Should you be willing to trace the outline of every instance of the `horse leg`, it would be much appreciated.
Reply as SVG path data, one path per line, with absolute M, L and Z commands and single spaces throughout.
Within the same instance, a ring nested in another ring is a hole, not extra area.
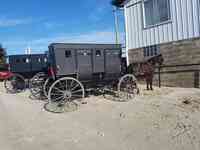
M 147 76 L 146 81 L 147 90 L 149 90 L 149 80 Z
M 150 80 L 150 90 L 154 91 L 153 90 L 153 77 L 151 77 Z

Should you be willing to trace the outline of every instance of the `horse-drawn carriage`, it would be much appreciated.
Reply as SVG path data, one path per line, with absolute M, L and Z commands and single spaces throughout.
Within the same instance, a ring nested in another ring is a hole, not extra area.
M 134 96 L 138 91 L 136 80 L 133 74 L 128 74 L 124 75 L 124 72 L 122 72 L 122 55 L 121 45 L 111 44 L 72 44 L 56 43 L 49 46 L 48 59 L 48 72 L 43 73 L 47 75 L 36 76 L 32 86 L 32 94 L 36 97 L 43 95 L 47 97 L 50 103 L 54 103 L 59 105 L 69 103 L 75 100 L 80 100 L 84 98 L 89 91 L 100 91 L 104 93 L 104 95 L 111 93 L 122 101 L 127 100 Z M 43 89 L 41 89 L 41 85 L 43 85 Z
M 27 86 L 28 81 L 36 74 L 39 72 L 43 72 L 46 67 L 47 62 L 47 58 L 45 54 L 35 54 L 31 55 L 14 55 L 8 56 L 8 66 L 9 66 L 7 71 L 4 71 L 5 76 L 4 79 L 4 85 L 7 91 L 7 92 L 14 93 L 20 92 L 24 90 Z

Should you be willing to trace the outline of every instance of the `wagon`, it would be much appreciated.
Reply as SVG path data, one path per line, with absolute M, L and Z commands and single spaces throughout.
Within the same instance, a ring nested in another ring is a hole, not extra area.
M 14 55 L 8 56 L 9 69 L 8 70 L 6 73 L 6 77 L 4 83 L 5 89 L 6 87 L 7 92 L 11 93 L 15 93 L 23 91 L 27 86 L 27 80 L 29 81 L 33 76 L 39 72 L 43 72 L 46 67 L 47 59 L 46 54 L 34 54 L 32 55 Z
M 125 76 L 123 71 L 122 73 L 122 52 L 121 45 L 111 44 L 80 44 L 58 43 L 54 43 L 49 46 L 48 59 L 49 66 L 48 73 L 43 89 L 44 94 L 46 95 L 50 103 L 58 104 L 60 106 L 76 101 L 80 101 L 86 96 L 89 91 L 101 91 L 105 95 L 111 93 L 116 97 L 120 97 L 120 101 L 124 101 L 129 99 L 133 97 L 138 91 L 136 79 L 133 74 L 126 74 Z M 42 82 L 43 76 L 41 80 L 38 77 L 38 80 Z

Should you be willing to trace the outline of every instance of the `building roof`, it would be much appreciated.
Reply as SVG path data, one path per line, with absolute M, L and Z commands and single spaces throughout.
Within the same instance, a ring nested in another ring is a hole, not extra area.
M 112 0 L 111 4 L 112 2 L 112 6 L 113 5 L 117 7 L 123 7 L 123 5 L 126 0 Z

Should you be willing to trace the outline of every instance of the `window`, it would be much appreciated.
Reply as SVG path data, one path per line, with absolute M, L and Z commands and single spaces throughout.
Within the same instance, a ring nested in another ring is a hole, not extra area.
M 31 62 L 30 61 L 27 57 L 26 62 L 27 63 Z
M 170 12 L 170 4 L 169 0 L 144 0 L 144 26 L 147 27 L 159 24 L 170 20 L 171 19 Z
M 23 58 L 23 62 L 25 63 L 29 63 L 29 59 L 27 58 Z
M 153 46 L 144 47 L 144 57 L 148 57 L 155 56 L 159 54 L 159 47 L 157 45 L 153 45 Z
M 99 56 L 97 57 L 101 56 L 101 51 L 100 50 L 96 50 L 96 56 Z
M 23 62 L 26 63 L 26 58 L 23 58 Z
M 66 51 L 65 52 L 65 57 L 67 58 L 71 57 L 71 52 L 72 51 L 68 50 Z
M 16 63 L 20 63 L 20 59 L 16 59 Z
M 47 58 L 44 58 L 44 62 L 46 63 L 47 62 Z
M 78 55 L 83 56 L 90 56 L 91 54 L 91 50 L 78 50 L 77 53 Z
M 41 63 L 41 58 L 38 58 L 38 62 Z

